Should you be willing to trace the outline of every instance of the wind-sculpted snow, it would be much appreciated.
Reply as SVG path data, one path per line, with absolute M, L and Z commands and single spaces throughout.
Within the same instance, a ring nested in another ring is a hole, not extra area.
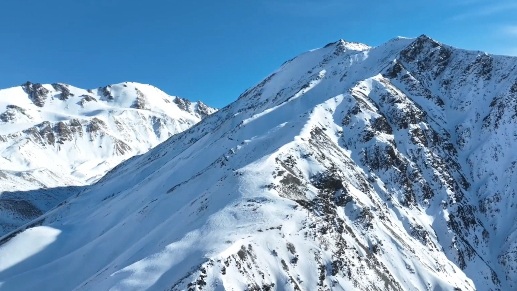
M 5 234 L 35 218 L 62 201 L 81 186 L 88 185 L 97 180 L 118 164 L 132 156 L 144 153 L 171 136 L 192 126 L 215 110 L 199 102 L 193 102 L 166 94 L 153 86 L 128 82 L 92 90 L 85 90 L 59 83 L 49 85 L 35 84 L 28 82 L 22 86 L 0 90 L 0 236 Z M 177 107 L 177 100 L 187 101 L 189 106 Z
M 516 161 L 515 106 L 517 59 L 457 49 L 439 43 L 425 36 L 416 39 L 396 38 L 378 47 L 340 41 L 298 56 L 243 94 L 233 103 L 146 153 L 123 162 L 94 185 L 85 188 L 56 208 L 0 240 L 0 290 L 311 290 L 512 290 L 516 288 L 515 176 Z M 11 250 L 23 247 L 18 256 L 13 256 Z

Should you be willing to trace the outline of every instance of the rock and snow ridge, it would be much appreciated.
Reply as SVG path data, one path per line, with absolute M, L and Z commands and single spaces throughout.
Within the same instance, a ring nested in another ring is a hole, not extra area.
M 260 83 L 244 92 L 238 100 L 144 154 L 123 162 L 94 185 L 86 187 L 56 208 L 0 240 L 0 290 L 213 290 L 515 290 L 517 286 L 516 178 L 517 154 L 517 58 L 493 55 L 449 47 L 424 35 L 415 39 L 397 38 L 377 47 L 339 41 L 301 55 L 287 62 Z
M 121 162 L 135 155 L 144 153 L 173 135 L 187 129 L 215 111 L 201 102 L 194 102 L 167 94 L 151 85 L 128 82 L 87 90 L 60 83 L 50 84 L 40 84 L 28 82 L 21 86 L 0 90 L 0 236 L 5 234 L 35 218 L 65 199 L 79 187 L 93 183 Z

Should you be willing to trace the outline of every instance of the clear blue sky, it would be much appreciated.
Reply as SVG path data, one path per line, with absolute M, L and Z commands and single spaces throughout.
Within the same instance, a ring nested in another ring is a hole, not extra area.
M 177 95 L 194 100 L 200 99 L 212 106 L 221 107 L 236 99 L 241 92 L 258 82 L 285 61 L 307 50 L 319 47 L 341 38 L 373 45 L 378 45 L 398 35 L 413 37 L 424 33 L 442 42 L 463 48 L 484 50 L 491 53 L 517 55 L 517 0 L 437 0 L 433 1 L 409 0 L 378 1 L 318 0 L 265 0 L 253 1 L 221 0 L 217 1 L 199 0 L 184 1 L 162 0 L 135 1 L 131 0 L 13 0 L 0 3 L 0 88 L 15 86 L 28 80 L 41 83 L 65 82 L 83 88 L 92 88 L 125 81 L 132 81 L 152 84 L 172 95 Z

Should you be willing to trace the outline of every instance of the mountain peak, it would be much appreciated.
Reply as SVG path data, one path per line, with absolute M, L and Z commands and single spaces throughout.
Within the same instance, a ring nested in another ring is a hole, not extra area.
M 79 187 L 95 182 L 119 163 L 135 155 L 142 154 L 172 136 L 189 128 L 217 110 L 203 104 L 188 101 L 189 107 L 185 110 L 173 102 L 176 97 L 168 95 L 154 86 L 131 82 L 127 82 L 86 90 L 63 83 L 41 84 L 28 81 L 20 86 L 0 90 L 0 236 L 24 223 L 59 203 Z M 24 201 L 26 207 L 17 207 L 11 203 L 12 199 Z M 42 187 L 49 189 L 63 187 L 58 190 L 46 190 L 40 193 L 36 190 Z
M 345 41 L 344 39 L 340 39 L 338 40 L 330 43 L 324 46 L 324 48 L 333 47 L 334 47 L 339 50 L 343 51 L 350 50 L 362 51 L 370 48 L 371 47 L 367 45 L 362 43 Z
M 440 45 L 440 43 L 432 38 L 424 34 L 421 35 L 415 39 L 415 42 L 428 43 L 429 43 L 436 47 Z
M 152 109 L 159 112 L 163 112 L 163 108 L 167 108 L 167 104 L 173 101 L 176 97 L 167 94 L 153 85 L 134 82 L 124 82 L 86 90 L 68 84 L 62 83 L 42 84 L 28 81 L 21 86 L 27 97 L 21 97 L 16 100 L 9 98 L 8 94 L 0 95 L 0 103 L 3 102 L 27 108 L 33 107 L 46 108 L 63 112 L 78 113 L 98 106 L 102 103 L 87 103 L 93 99 L 103 102 L 108 102 L 109 106 L 123 108 Z M 16 86 L 10 89 L 16 90 Z
M 441 48 L 442 46 L 441 44 L 428 36 L 423 34 L 415 39 L 404 49 L 400 52 L 401 58 L 407 61 L 411 62 L 415 60 L 420 56 L 424 56 L 437 49 Z
M 417 37 L 417 39 L 428 40 L 434 40 L 425 34 L 421 34 L 421 35 Z
M 107 174 L 99 183 L 81 189 L 73 198 L 0 240 L 0 290 L 31 290 L 41 286 L 54 290 L 297 290 L 516 290 L 517 274 L 515 227 L 507 222 L 517 220 L 517 136 L 515 132 L 517 77 L 517 59 L 487 56 L 442 45 L 427 36 L 411 39 L 399 38 L 374 48 L 341 40 L 297 56 L 240 96 L 235 102 L 146 153 L 128 160 Z M 104 129 L 117 122 L 99 119 L 87 127 L 97 142 Z M 30 131 L 51 140 L 59 140 L 50 123 Z M 171 102 L 191 111 L 194 103 L 177 97 Z M 7 114 L 22 118 L 23 112 L 13 106 Z M 121 88 L 115 85 L 109 88 L 112 95 Z M 19 256 L 12 256 L 12 249 L 20 250 Z M 136 133 L 132 139 L 147 139 Z M 127 112 L 147 113 L 133 108 Z M 137 88 L 146 97 L 146 88 Z M 126 114 L 115 121 L 125 122 Z M 88 264 L 77 264 L 88 257 Z

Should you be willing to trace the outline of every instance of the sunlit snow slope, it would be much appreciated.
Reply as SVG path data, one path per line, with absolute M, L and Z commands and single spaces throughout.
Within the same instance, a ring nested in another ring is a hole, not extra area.
M 238 100 L 186 131 L 173 137 L 147 153 L 124 162 L 100 180 L 33 222 L 0 240 L 0 290 L 398 290 L 515 290 L 517 286 L 517 257 L 516 208 L 517 126 L 517 59 L 454 48 L 422 36 L 416 39 L 396 38 L 378 47 L 340 41 L 298 56 L 240 96 Z
M 171 136 L 187 129 L 215 110 L 199 102 L 191 102 L 185 99 L 168 95 L 162 91 L 150 85 L 127 82 L 91 90 L 85 90 L 64 84 L 34 84 L 29 82 L 21 86 L 0 90 L 0 235 L 3 235 L 40 215 L 66 198 L 80 186 L 91 184 L 121 162 L 137 154 L 142 154 Z

